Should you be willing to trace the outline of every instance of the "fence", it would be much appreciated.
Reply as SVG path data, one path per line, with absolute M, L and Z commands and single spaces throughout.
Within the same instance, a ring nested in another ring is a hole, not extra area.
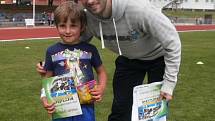
M 33 18 L 32 15 L 32 13 L 14 13 L 16 14 L 1 12 L 0 10 L 0 27 L 18 27 L 25 26 L 26 24 L 26 19 L 28 20 Z M 49 25 L 48 17 L 46 14 L 45 16 L 41 13 L 36 13 L 35 16 L 35 26 L 38 26 Z
M 208 24 L 215 24 L 215 19 L 206 19 L 199 17 L 201 18 L 187 18 L 173 17 L 169 17 L 169 19 L 170 19 L 172 23 L 177 24 L 192 25 Z
M 173 17 L 169 17 L 169 19 L 170 19 L 172 23 L 177 24 L 192 25 L 207 24 L 215 24 L 215 19 L 209 20 L 202 18 L 187 18 Z M 20 21 L 15 21 L 7 19 L 0 19 L 0 27 L 22 27 L 26 26 L 25 21 L 25 19 L 24 19 Z M 49 21 L 36 20 L 35 22 L 35 26 L 47 26 L 49 25 L 48 22 Z

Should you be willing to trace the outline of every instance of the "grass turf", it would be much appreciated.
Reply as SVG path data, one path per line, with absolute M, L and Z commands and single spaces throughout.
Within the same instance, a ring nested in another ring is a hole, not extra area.
M 0 102 L 0 121 L 49 121 L 50 119 L 41 104 L 39 99 L 41 84 L 41 78 L 37 73 L 35 69 L 36 63 L 44 59 L 44 54 L 47 47 L 58 40 L 33 40 L 31 41 L 0 42 L 0 83 L 0 91 L 1 89 L 0 97 L 1 101 Z M 215 42 L 214 40 L 215 36 L 214 30 L 209 32 L 196 32 L 180 33 L 182 44 L 182 62 L 179 75 L 179 80 L 174 94 L 174 98 L 170 105 L 170 109 L 168 121 L 213 121 L 215 118 L 214 112 L 215 102 L 214 104 L 215 97 L 214 93 L 215 75 L 215 62 L 214 64 L 215 56 L 214 50 Z M 111 109 L 112 95 L 112 78 L 114 70 L 114 62 L 116 55 L 107 50 L 101 50 L 100 43 L 95 40 L 93 42 L 98 48 L 109 76 L 108 84 L 104 98 L 101 103 L 96 104 L 96 115 L 97 121 L 106 121 Z M 202 61 L 204 65 L 196 65 L 197 61 Z M 28 46 L 31 49 L 24 49 Z

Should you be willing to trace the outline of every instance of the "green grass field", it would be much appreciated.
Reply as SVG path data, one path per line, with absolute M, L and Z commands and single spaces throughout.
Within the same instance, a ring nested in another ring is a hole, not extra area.
M 0 121 L 49 121 L 50 119 L 40 102 L 41 77 L 37 73 L 35 69 L 36 62 L 43 60 L 45 51 L 48 46 L 57 40 L 33 40 L 31 41 L 0 42 L 0 91 Z M 210 32 L 194 32 L 180 33 L 182 44 L 182 62 L 180 70 L 179 79 L 174 95 L 174 99 L 170 104 L 170 111 L 168 121 L 215 121 L 214 111 L 215 113 L 215 94 L 214 96 L 215 88 L 214 89 L 215 81 L 215 46 L 215 31 Z M 101 51 L 100 43 L 94 40 L 93 42 L 98 48 L 100 52 L 109 76 L 108 84 L 104 98 L 104 100 L 100 103 L 96 104 L 96 113 L 97 121 L 106 121 L 111 108 L 112 96 L 112 77 L 114 69 L 114 61 L 117 56 L 106 49 Z M 197 61 L 202 61 L 204 65 L 196 65 Z M 24 49 L 27 45 L 31 49 Z

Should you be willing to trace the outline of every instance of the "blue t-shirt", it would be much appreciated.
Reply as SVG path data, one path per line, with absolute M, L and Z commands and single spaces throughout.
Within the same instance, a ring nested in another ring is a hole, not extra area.
M 69 68 L 75 68 L 76 71 L 80 71 L 76 73 L 83 73 L 84 78 L 85 79 L 81 81 L 89 81 L 94 79 L 93 71 L 93 67 L 95 68 L 99 67 L 102 63 L 102 62 L 98 53 L 98 51 L 95 46 L 92 45 L 87 43 L 83 42 L 73 45 L 69 45 L 58 42 L 58 43 L 55 44 L 51 46 L 47 49 L 45 63 L 45 70 L 54 72 L 54 76 L 59 75 L 60 75 L 73 71 Z
M 82 42 L 72 45 L 64 44 L 60 42 L 57 43 L 49 47 L 48 48 L 46 52 L 45 64 L 44 69 L 48 71 L 51 71 L 55 74 L 52 76 L 61 75 L 69 72 L 75 75 L 78 75 L 78 77 L 81 82 L 81 83 L 89 81 L 94 80 L 93 69 L 99 67 L 102 63 L 98 51 L 95 46 L 92 45 L 88 43 Z M 83 114 L 78 116 L 71 117 L 54 120 L 55 121 L 95 121 L 94 107 L 93 104 L 91 105 L 81 105 Z

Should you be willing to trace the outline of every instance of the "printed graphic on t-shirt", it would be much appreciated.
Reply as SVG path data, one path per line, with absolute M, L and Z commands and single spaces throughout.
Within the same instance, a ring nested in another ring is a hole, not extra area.
M 80 85 L 81 83 L 86 82 L 84 72 L 83 74 L 83 69 L 87 69 L 88 68 L 87 64 L 81 63 L 80 59 L 91 59 L 92 55 L 92 53 L 90 52 L 83 51 L 79 49 L 75 49 L 72 51 L 68 49 L 64 49 L 66 50 L 57 53 L 51 56 L 52 57 L 52 61 L 53 63 L 58 62 L 59 65 L 64 67 L 64 70 L 69 70 L 70 74 L 71 73 L 73 78 L 74 78 L 76 85 Z

